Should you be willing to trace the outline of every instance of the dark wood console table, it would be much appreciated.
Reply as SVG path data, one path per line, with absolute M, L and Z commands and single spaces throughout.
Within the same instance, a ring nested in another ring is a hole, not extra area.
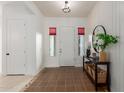
M 106 86 L 109 92 L 110 90 L 110 71 L 109 73 L 110 62 L 105 61 L 107 62 L 100 62 L 91 60 L 87 61 L 84 60 L 87 59 L 94 59 L 91 57 L 87 58 L 86 56 L 83 56 L 83 71 L 85 71 L 87 75 L 92 82 L 95 86 L 95 90 L 98 91 L 98 87 L 102 86 Z M 107 68 L 104 70 L 99 67 L 99 66 L 103 66 L 103 65 Z

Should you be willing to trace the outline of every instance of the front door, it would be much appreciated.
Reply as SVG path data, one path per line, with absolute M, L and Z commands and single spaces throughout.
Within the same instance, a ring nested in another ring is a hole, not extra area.
M 25 51 L 26 47 L 25 48 L 26 44 L 26 35 L 25 24 L 24 20 L 19 19 L 15 20 L 17 19 L 11 19 L 13 20 L 8 20 L 7 23 L 7 52 L 6 54 L 7 58 L 6 56 L 7 60 L 7 74 L 25 74 L 25 70 L 26 56 L 26 49 Z
M 60 44 L 59 55 L 60 66 L 74 66 L 75 65 L 74 58 L 74 28 L 72 27 L 61 27 L 61 29 L 59 33 L 60 40 Z

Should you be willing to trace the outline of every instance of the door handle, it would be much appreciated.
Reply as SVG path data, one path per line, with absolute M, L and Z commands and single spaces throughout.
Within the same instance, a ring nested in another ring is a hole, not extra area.
M 6 53 L 6 55 L 10 55 L 10 53 Z

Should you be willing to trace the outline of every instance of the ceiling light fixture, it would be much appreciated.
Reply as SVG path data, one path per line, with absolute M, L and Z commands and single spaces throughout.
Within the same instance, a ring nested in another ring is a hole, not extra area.
M 67 13 L 71 12 L 71 10 L 68 5 L 68 1 L 65 1 L 65 5 L 63 9 L 61 10 L 65 13 Z

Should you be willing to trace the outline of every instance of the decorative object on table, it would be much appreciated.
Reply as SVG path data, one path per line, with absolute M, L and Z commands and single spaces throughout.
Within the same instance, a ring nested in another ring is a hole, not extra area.
M 110 34 L 97 34 L 96 37 L 98 37 L 98 42 L 99 40 L 98 45 L 100 49 L 100 59 L 98 60 L 102 61 L 106 61 L 105 57 L 106 58 L 107 57 L 105 51 L 106 47 L 117 43 L 118 41 L 118 36 L 114 36 Z
M 90 49 L 87 49 L 86 51 L 86 55 L 89 59 L 89 57 L 91 53 Z
M 106 31 L 104 27 L 105 26 L 99 25 L 97 25 L 93 31 L 92 42 L 94 50 L 98 53 L 99 53 L 99 61 L 103 62 L 106 61 L 107 57 L 107 55 L 105 51 L 106 47 L 110 45 L 115 44 L 118 42 L 118 36 L 114 36 L 106 33 Z
M 86 50 L 86 56 L 89 58 L 91 54 L 91 46 L 89 44 Z
M 92 53 L 92 56 L 95 58 L 96 57 L 96 53 Z
M 99 61 L 101 62 L 105 62 L 107 59 L 107 55 L 105 51 L 100 51 L 99 56 Z
M 99 55 L 98 57 L 96 53 L 92 53 L 93 60 L 96 62 L 100 61 L 99 60 Z

